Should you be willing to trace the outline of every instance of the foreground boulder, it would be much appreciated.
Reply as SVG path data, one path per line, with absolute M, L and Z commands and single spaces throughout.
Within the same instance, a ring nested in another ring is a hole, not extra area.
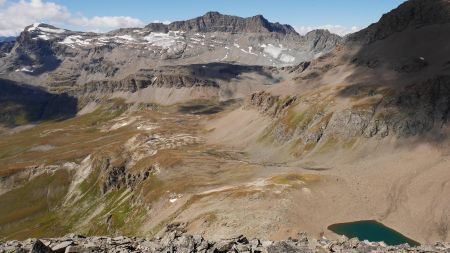
M 338 240 L 329 240 L 325 238 L 317 239 L 311 238 L 304 234 L 300 234 L 298 238 L 292 238 L 282 241 L 261 241 L 257 239 L 248 239 L 244 236 L 240 236 L 232 238 L 228 238 L 216 241 L 210 241 L 198 235 L 194 236 L 185 234 L 183 230 L 173 226 L 168 228 L 163 237 L 158 237 L 151 239 L 121 236 L 117 237 L 96 236 L 92 237 L 87 237 L 71 235 L 60 238 L 45 239 L 39 240 L 33 239 L 29 239 L 25 241 L 16 241 L 0 242 L 0 253 L 24 252 L 37 253 L 81 253 L 114 252 L 128 253 L 135 252 L 175 252 L 192 253 L 197 252 L 210 253 L 226 253 L 231 252 L 238 253 L 242 252 L 255 253 L 259 252 L 264 253 L 302 253 L 325 252 L 450 252 L 450 243 L 443 243 L 439 242 L 432 245 L 424 245 L 415 247 L 411 247 L 407 244 L 395 246 L 388 246 L 383 243 L 360 241 L 354 238 L 350 239 L 343 237 Z

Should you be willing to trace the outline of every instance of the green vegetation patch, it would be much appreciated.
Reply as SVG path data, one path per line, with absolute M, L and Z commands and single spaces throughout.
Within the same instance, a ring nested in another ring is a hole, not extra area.
M 61 201 L 66 194 L 70 183 L 70 177 L 67 171 L 63 170 L 59 170 L 52 173 L 45 173 L 28 182 L 24 186 L 6 193 L 0 196 L 0 203 L 5 203 L 0 206 L 0 238 L 13 238 L 24 239 L 30 235 L 35 236 L 43 235 L 50 236 L 57 234 L 59 226 L 57 225 L 55 213 L 59 210 Z

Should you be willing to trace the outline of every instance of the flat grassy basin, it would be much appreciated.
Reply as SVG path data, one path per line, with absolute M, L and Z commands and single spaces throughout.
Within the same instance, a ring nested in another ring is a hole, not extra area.
M 356 237 L 360 240 L 367 240 L 373 242 L 378 242 L 382 241 L 388 245 L 396 245 L 408 243 L 411 246 L 417 246 L 421 244 L 384 225 L 383 224 L 373 220 L 364 220 L 360 221 L 345 223 L 341 223 L 330 225 L 328 229 L 338 234 L 348 236 L 346 237 L 352 238 Z

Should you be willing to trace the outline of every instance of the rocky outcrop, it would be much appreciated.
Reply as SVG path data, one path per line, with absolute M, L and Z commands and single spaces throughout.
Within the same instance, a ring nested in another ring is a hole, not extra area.
M 204 86 L 209 87 L 218 87 L 217 83 L 214 80 L 200 79 L 193 76 L 183 75 L 168 75 L 161 73 L 155 75 L 151 74 L 147 76 L 137 75 L 133 75 L 118 81 L 113 80 L 91 81 L 79 87 L 79 90 L 76 90 L 74 94 L 79 95 L 84 95 L 92 93 L 97 93 L 106 94 L 114 92 L 134 92 L 149 87 L 149 86 L 161 88 L 183 88 L 200 87 Z
M 389 135 L 394 135 L 400 137 L 409 137 L 422 135 L 434 129 L 438 129 L 447 124 L 450 117 L 450 76 L 439 76 L 424 82 L 411 85 L 394 95 L 384 97 L 377 102 L 363 106 L 358 106 L 348 109 L 336 114 L 331 120 L 328 128 L 328 133 L 335 134 L 346 137 L 356 137 L 358 136 L 383 138 Z
M 289 72 L 287 73 L 293 73 L 298 74 L 302 73 L 310 66 L 311 62 L 303 62 L 299 64 L 298 65 L 285 67 L 281 68 L 281 70 L 285 70 Z
M 305 146 L 317 144 L 322 138 L 332 138 L 336 140 L 345 140 L 353 138 L 374 138 L 381 139 L 391 136 L 399 138 L 422 137 L 430 133 L 439 132 L 441 128 L 447 125 L 450 118 L 450 76 L 438 76 L 426 81 L 410 85 L 399 91 L 376 91 L 377 87 L 369 87 L 362 85 L 357 85 L 345 88 L 338 93 L 332 95 L 352 98 L 357 102 L 339 110 L 333 109 L 324 97 L 313 98 L 308 102 L 308 98 L 292 96 L 285 97 L 275 96 L 267 92 L 254 93 L 247 98 L 244 108 L 250 108 L 258 110 L 261 114 L 273 117 L 273 123 L 267 130 L 280 144 L 295 140 L 300 142 Z
M 152 69 L 141 69 L 134 74 L 130 75 L 123 79 L 119 80 L 110 79 L 93 81 L 77 86 L 73 91 L 73 95 L 79 96 L 94 93 L 99 93 L 106 94 L 119 91 L 122 92 L 134 92 L 148 87 L 165 88 L 173 88 L 177 89 L 184 88 L 202 87 L 219 88 L 219 82 L 223 81 L 227 82 L 233 79 L 238 79 L 241 74 L 254 73 L 269 78 L 273 78 L 272 76 L 277 70 L 271 67 L 251 66 L 246 66 L 224 63 L 212 63 L 208 64 L 200 64 L 169 66 L 163 66 Z
M 296 101 L 297 97 L 288 97 L 283 99 L 279 96 L 274 96 L 267 92 L 263 91 L 261 92 L 255 93 L 248 97 L 245 102 L 244 108 L 252 108 L 257 110 L 263 114 L 273 117 L 278 117 L 288 108 Z
M 0 42 L 0 58 L 8 55 L 12 49 L 14 45 L 14 41 L 3 41 L 5 42 Z
M 123 189 L 134 190 L 139 184 L 148 179 L 151 174 L 154 173 L 154 168 L 155 167 L 151 166 L 147 169 L 139 171 L 131 171 L 125 164 L 119 165 L 112 165 L 108 159 L 105 164 L 105 165 L 101 170 L 101 180 L 102 184 L 101 188 L 103 195 L 112 190 L 118 190 Z
M 88 237 L 76 235 L 68 235 L 62 238 L 42 239 L 29 239 L 25 241 L 11 241 L 0 243 L 0 253 L 7 253 L 12 252 L 55 253 L 64 252 L 68 253 L 103 252 L 184 252 L 192 253 L 197 252 L 209 253 L 248 252 L 286 253 L 325 252 L 448 252 L 450 249 L 450 243 L 438 242 L 432 245 L 427 245 L 412 247 L 406 244 L 395 246 L 388 246 L 384 243 L 361 241 L 355 238 L 351 239 L 344 237 L 338 240 L 330 240 L 323 237 L 319 239 L 315 239 L 304 234 L 299 234 L 298 238 L 292 238 L 282 241 L 262 241 L 258 239 L 248 239 L 243 235 L 216 241 L 211 241 L 199 235 L 188 235 L 176 225 L 169 225 L 163 237 L 158 237 L 151 239 L 121 236 L 113 237 L 102 236 Z

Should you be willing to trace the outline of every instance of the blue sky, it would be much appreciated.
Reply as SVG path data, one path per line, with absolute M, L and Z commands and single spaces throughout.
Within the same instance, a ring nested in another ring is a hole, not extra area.
M 327 24 L 338 24 L 346 26 L 365 26 L 378 20 L 382 14 L 396 7 L 404 1 L 402 0 L 190 0 L 171 0 L 161 1 L 127 0 L 129 1 L 117 0 L 59 0 L 54 2 L 64 5 L 75 12 L 81 12 L 87 16 L 130 16 L 138 18 L 145 21 L 160 20 L 183 20 L 201 15 L 208 11 L 216 11 L 246 17 L 261 14 L 270 20 L 297 25 L 313 26 Z
M 214 11 L 246 17 L 261 14 L 271 21 L 290 24 L 301 31 L 319 27 L 327 27 L 338 32 L 345 33 L 355 29 L 363 28 L 379 19 L 381 15 L 401 4 L 405 0 L 164 0 L 160 1 L 148 0 L 24 0 L 0 0 L 0 20 L 7 22 L 0 22 L 0 35 L 19 31 L 19 26 L 33 22 L 46 22 L 73 29 L 103 31 L 121 26 L 139 26 L 156 20 L 163 21 L 183 20 L 202 15 L 208 11 Z M 13 14 L 15 19 L 24 19 L 15 21 L 8 21 Z

